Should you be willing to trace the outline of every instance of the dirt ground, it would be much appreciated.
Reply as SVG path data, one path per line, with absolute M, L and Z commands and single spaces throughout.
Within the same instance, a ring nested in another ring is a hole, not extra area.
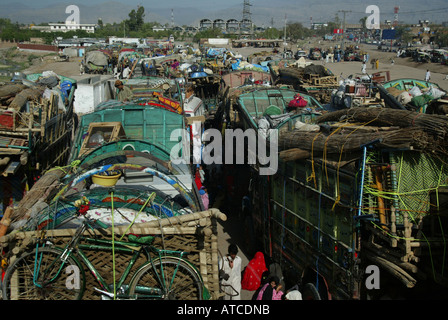
M 431 73 L 431 82 L 437 83 L 444 90 L 448 90 L 448 80 L 444 80 L 448 74 L 448 65 L 442 65 L 438 63 L 418 63 L 411 60 L 411 58 L 397 58 L 395 52 L 385 52 L 378 50 L 376 45 L 359 44 L 360 50 L 369 54 L 370 60 L 375 59 L 379 59 L 379 70 L 373 70 L 369 62 L 367 66 L 367 74 L 380 71 L 390 71 L 391 80 L 403 78 L 412 78 L 424 80 L 427 68 Z M 354 62 L 329 63 L 325 66 L 336 75 L 344 77 L 357 73 L 361 73 L 362 62 L 352 61 Z M 323 49 L 327 49 L 341 43 L 339 42 L 314 40 L 299 47 L 307 52 L 311 48 L 318 47 Z M 261 51 L 265 51 L 272 52 L 273 49 L 245 47 L 247 48 L 230 49 L 238 52 L 245 57 Z M 298 50 L 297 45 L 286 47 L 294 52 Z M 324 61 L 306 60 L 318 64 L 324 64 Z M 354 43 L 346 42 L 345 46 L 354 45 Z M 394 61 L 394 65 L 391 64 L 391 57 Z M 282 52 L 284 48 L 280 48 L 279 51 Z
M 371 59 L 379 59 L 379 70 L 373 70 L 368 62 L 367 72 L 371 73 L 379 71 L 389 71 L 391 79 L 408 78 L 424 79 L 427 68 L 431 73 L 431 81 L 436 83 L 443 89 L 448 89 L 448 80 L 445 80 L 448 74 L 448 65 L 443 65 L 435 63 L 417 63 L 408 58 L 397 58 L 396 53 L 390 52 L 383 52 L 377 49 L 376 45 L 359 44 L 361 50 L 369 53 Z M 80 75 L 79 69 L 81 58 L 77 57 L 72 58 L 67 62 L 58 62 L 54 60 L 54 53 L 45 52 L 41 53 L 35 51 L 31 52 L 15 50 L 15 54 L 14 61 L 31 64 L 23 71 L 27 73 L 39 73 L 45 71 L 53 71 L 64 76 L 80 79 L 89 77 L 89 75 Z M 362 62 L 341 62 L 337 63 L 329 63 L 325 65 L 336 75 L 346 77 L 355 73 L 361 73 Z M 302 49 L 307 50 L 312 47 L 319 47 L 327 49 L 341 43 L 332 41 L 314 40 L 301 46 Z M 270 52 L 273 49 L 247 47 L 245 48 L 228 48 L 232 51 L 241 54 L 244 58 L 257 52 L 266 51 Z M 15 44 L 0 42 L 0 59 L 7 48 L 15 47 Z M 287 47 L 295 52 L 297 49 L 297 45 Z M 316 64 L 323 64 L 325 61 L 312 61 Z M 29 62 L 29 55 L 34 58 Z M 353 44 L 347 41 L 346 46 Z M 394 61 L 394 65 L 391 64 L 391 57 Z M 284 48 L 280 48 L 281 53 Z

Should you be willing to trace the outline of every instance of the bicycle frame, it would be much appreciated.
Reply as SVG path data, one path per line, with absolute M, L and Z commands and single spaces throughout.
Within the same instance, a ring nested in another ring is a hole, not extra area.
M 59 276 L 69 256 L 75 260 L 79 268 L 81 265 L 80 261 L 84 263 L 93 275 L 100 287 L 101 288 L 96 290 L 112 298 L 134 299 L 123 288 L 125 282 L 131 271 L 141 254 L 145 254 L 147 261 L 141 265 L 135 273 L 136 275 L 139 270 L 151 264 L 158 281 L 162 285 L 162 289 L 145 287 L 139 289 L 149 298 L 156 298 L 163 299 L 170 289 L 176 275 L 179 266 L 182 261 L 186 262 L 196 270 L 188 261 L 183 259 L 185 252 L 168 250 L 160 250 L 150 245 L 138 244 L 131 242 L 89 238 L 81 236 L 90 224 L 85 221 L 78 229 L 75 235 L 65 248 L 57 248 L 61 250 L 61 255 L 50 264 L 51 268 L 58 260 L 63 262 L 54 276 L 44 284 L 50 283 Z M 99 272 L 91 262 L 84 251 L 89 250 L 101 250 L 112 251 L 131 255 L 129 262 L 115 286 L 111 289 Z M 175 258 L 179 261 L 167 288 L 167 284 L 163 270 L 163 264 L 160 264 L 160 272 L 155 268 L 155 261 L 161 260 L 165 257 Z M 40 269 L 40 262 L 38 262 L 38 252 L 36 249 L 35 272 L 35 276 L 40 273 L 36 272 Z M 34 277 L 34 285 L 42 288 L 42 284 L 38 283 Z M 79 244 L 81 238 L 90 244 Z M 151 256 L 151 252 L 158 255 L 155 259 Z M 115 288 L 119 288 L 120 291 L 118 295 Z
M 138 244 L 122 241 L 114 241 L 114 249 L 115 253 L 131 254 L 132 256 L 126 268 L 115 286 L 121 290 L 118 298 L 132 299 L 136 297 L 130 297 L 125 290 L 122 290 L 124 283 L 141 254 L 146 254 L 147 262 L 141 265 L 135 273 L 136 275 L 140 269 L 145 267 L 150 263 L 157 277 L 158 282 L 162 284 L 163 291 L 157 288 L 152 288 L 146 287 L 139 290 L 146 292 L 146 297 L 157 298 L 164 298 L 164 296 L 170 289 L 176 275 L 180 263 L 183 259 L 184 252 L 168 250 L 161 250 L 149 245 L 145 245 L 135 246 Z M 112 241 L 110 240 L 87 238 L 83 239 L 93 244 L 79 244 L 77 254 L 92 273 L 102 289 L 98 291 L 111 297 L 115 297 L 114 290 L 111 290 L 107 283 L 85 254 L 84 250 L 112 250 Z M 171 257 L 178 258 L 178 264 L 169 283 L 168 288 L 163 269 L 163 264 L 159 265 L 161 269 L 158 273 L 154 263 L 159 260 L 161 260 L 165 257 Z M 154 259 L 149 252 L 159 255 Z

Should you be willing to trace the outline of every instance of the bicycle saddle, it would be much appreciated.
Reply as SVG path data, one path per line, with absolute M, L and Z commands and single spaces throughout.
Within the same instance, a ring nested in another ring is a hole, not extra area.
M 129 242 L 138 243 L 136 244 L 151 245 L 155 238 L 154 236 L 147 235 L 143 235 L 129 234 L 128 237 Z

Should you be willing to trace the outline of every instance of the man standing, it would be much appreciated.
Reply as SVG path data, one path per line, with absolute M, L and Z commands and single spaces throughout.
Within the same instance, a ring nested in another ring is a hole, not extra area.
M 361 69 L 362 73 L 362 74 L 366 74 L 366 64 L 364 61 L 362 65 L 362 71 Z
M 228 249 L 228 253 L 222 260 L 220 264 L 220 268 L 225 275 L 221 283 L 223 288 L 223 291 L 227 294 L 224 296 L 224 300 L 240 300 L 241 282 L 241 271 L 242 259 L 237 255 L 238 249 L 235 244 L 230 244 Z
M 126 66 L 123 71 L 122 76 L 123 79 L 128 79 L 130 75 L 131 71 L 132 70 L 128 67 L 130 66 Z
M 122 81 L 118 80 L 115 81 L 115 86 L 119 91 L 118 90 L 117 100 L 121 101 L 122 102 L 127 102 L 132 100 L 133 98 L 133 94 L 130 88 L 126 86 L 123 85 Z
M 429 70 L 427 70 L 426 73 L 425 77 L 425 81 L 430 81 L 430 79 L 431 75 Z

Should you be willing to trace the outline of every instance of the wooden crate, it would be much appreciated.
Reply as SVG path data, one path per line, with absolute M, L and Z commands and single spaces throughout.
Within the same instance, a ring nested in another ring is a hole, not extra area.
M 93 122 L 95 123 L 90 123 L 87 135 L 84 139 L 80 148 L 79 157 L 87 154 L 96 148 L 89 146 L 89 141 L 91 136 L 95 133 L 101 131 L 103 132 L 104 142 L 106 143 L 118 140 L 121 138 L 125 137 L 125 133 L 123 128 L 121 122 Z
M 1 111 L 0 114 L 0 129 L 14 130 L 15 128 L 16 116 L 16 112 L 14 111 Z
M 176 250 L 189 252 L 187 259 L 194 264 L 201 274 L 205 286 L 211 294 L 211 299 L 215 300 L 220 297 L 219 287 L 218 244 L 218 237 L 216 224 L 218 219 L 225 220 L 226 216 L 217 209 L 210 209 L 205 211 L 152 221 L 147 223 L 135 224 L 128 231 L 126 226 L 116 226 L 114 230 L 117 240 L 123 233 L 149 235 L 157 235 L 154 245 L 167 250 Z M 10 252 L 14 252 L 14 256 L 10 257 L 10 263 L 26 249 L 31 249 L 35 246 L 28 247 L 32 239 L 40 237 L 41 231 L 27 231 L 8 234 L 0 239 L 0 245 L 8 246 Z M 113 283 L 112 255 L 105 251 L 85 251 L 89 259 L 101 274 L 107 283 Z M 56 230 L 47 230 L 45 236 L 50 239 L 56 246 L 63 247 L 72 237 L 77 229 L 60 229 Z M 99 288 L 98 284 L 89 270 L 85 266 L 86 282 L 86 289 L 83 300 L 101 300 L 101 296 L 94 288 Z M 120 277 L 126 266 L 129 256 L 115 254 L 115 270 L 116 278 Z M 111 239 L 112 229 L 106 229 L 108 236 L 103 235 L 96 231 L 97 238 Z M 145 262 L 142 257 L 132 269 L 129 279 L 139 266 Z

